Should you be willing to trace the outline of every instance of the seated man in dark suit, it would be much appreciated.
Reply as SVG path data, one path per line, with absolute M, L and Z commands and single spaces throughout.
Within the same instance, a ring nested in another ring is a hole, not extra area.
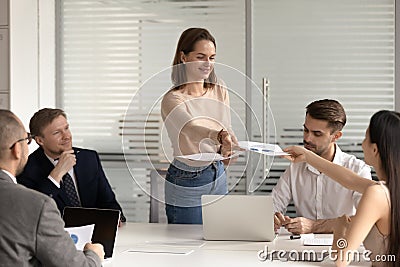
M 62 214 L 65 206 L 80 206 L 90 208 L 117 209 L 121 211 L 121 222 L 126 221 L 122 213 L 121 207 L 117 201 L 103 170 L 98 154 L 94 151 L 80 148 L 72 147 L 72 137 L 65 112 L 59 109 L 44 108 L 35 113 L 31 119 L 29 125 L 31 133 L 40 147 L 30 155 L 26 166 L 24 170 L 17 178 L 18 183 L 22 184 L 28 187 L 41 192 L 53 198 Z
M 11 112 L 7 110 L 0 110 L 0 230 L 0 266 L 49 266 L 66 267 L 74 266 L 79 267 L 100 266 L 104 255 L 102 244 L 86 244 L 83 251 L 77 251 L 72 239 L 64 229 L 64 223 L 53 200 L 45 195 L 17 184 L 15 176 L 22 171 L 27 161 L 29 152 L 28 145 L 32 141 L 32 136 L 26 132 L 20 120 Z

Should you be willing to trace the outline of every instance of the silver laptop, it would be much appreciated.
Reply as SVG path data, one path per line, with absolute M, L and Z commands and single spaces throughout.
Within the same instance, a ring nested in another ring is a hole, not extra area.
M 275 237 L 273 215 L 273 204 L 271 196 L 251 195 L 202 195 L 202 202 L 203 230 L 204 239 L 209 240 L 223 240 L 256 241 L 272 241 Z

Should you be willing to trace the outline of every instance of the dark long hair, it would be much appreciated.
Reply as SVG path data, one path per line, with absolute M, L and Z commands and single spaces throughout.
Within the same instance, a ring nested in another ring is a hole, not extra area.
M 173 85 L 173 89 L 178 89 L 187 82 L 186 71 L 185 65 L 181 60 L 181 51 L 186 55 L 194 50 L 195 44 L 199 41 L 204 40 L 211 41 L 214 45 L 216 50 L 216 43 L 215 39 L 208 30 L 201 28 L 187 28 L 181 35 L 178 42 L 175 54 L 173 61 L 173 66 L 171 76 L 172 81 Z M 213 68 L 208 78 L 204 82 L 204 88 L 213 88 L 216 83 L 217 79 L 214 68 Z
M 374 114 L 371 118 L 369 127 L 369 131 L 371 142 L 377 145 L 383 170 L 385 173 L 387 178 L 386 183 L 390 193 L 391 208 L 391 212 L 389 241 L 388 254 L 395 255 L 396 261 L 400 261 L 400 197 L 399 199 L 400 193 L 400 113 L 394 111 L 382 110 Z M 396 266 L 395 262 L 387 262 L 392 266 Z

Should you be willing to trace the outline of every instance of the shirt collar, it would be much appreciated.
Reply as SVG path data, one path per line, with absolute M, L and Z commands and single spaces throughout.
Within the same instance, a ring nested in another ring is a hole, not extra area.
M 341 165 L 343 154 L 343 153 L 337 144 L 335 142 L 335 153 L 334 158 L 332 162 L 336 164 Z M 316 174 L 320 174 L 320 172 L 315 168 L 311 165 L 307 163 L 306 164 L 308 169 L 312 172 Z
M 49 156 L 45 153 L 44 152 L 45 155 L 55 167 L 56 163 L 57 165 L 58 159 L 54 159 Z
M 17 183 L 16 177 L 9 172 L 3 169 L 1 170 L 8 175 L 12 180 L 16 185 Z

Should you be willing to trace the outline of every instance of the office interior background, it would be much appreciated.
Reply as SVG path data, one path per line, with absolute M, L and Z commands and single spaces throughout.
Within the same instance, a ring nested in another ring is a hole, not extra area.
M 21 118 L 27 128 L 30 117 L 41 107 L 59 107 L 67 111 L 75 145 L 95 149 L 100 153 L 104 168 L 129 221 L 142 222 L 149 221 L 151 205 L 159 202 L 149 196 L 163 187 L 159 176 L 165 173 L 171 152 L 160 114 L 160 99 L 170 86 L 170 67 L 179 35 L 188 27 L 203 27 L 209 29 L 217 41 L 217 75 L 225 81 L 230 93 L 233 118 L 232 125 L 239 140 L 277 143 L 282 146 L 302 143 L 302 127 L 304 120 L 305 106 L 313 100 L 331 98 L 339 100 L 345 108 L 349 119 L 339 144 L 343 149 L 362 158 L 361 144 L 370 116 L 379 109 L 400 110 L 399 79 L 396 69 L 400 62 L 395 52 L 398 45 L 398 7 L 395 0 L 218 0 L 202 1 L 150 0 L 0 0 L 0 108 L 9 108 Z M 229 185 L 232 194 L 269 194 L 288 163 L 282 160 L 253 154 L 241 156 L 236 163 L 228 167 Z M 156 206 L 162 213 L 162 205 Z M 156 178 L 151 184 L 151 177 Z

